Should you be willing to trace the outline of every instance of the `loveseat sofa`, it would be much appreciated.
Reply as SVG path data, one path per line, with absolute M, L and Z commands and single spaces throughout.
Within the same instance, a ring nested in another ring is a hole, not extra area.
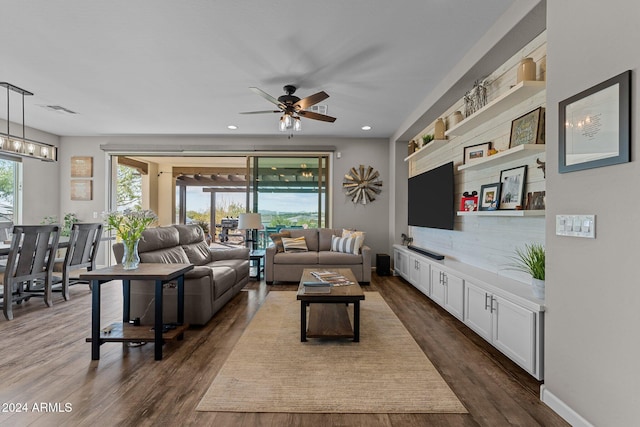
M 173 225 L 166 227 L 151 228 L 144 231 L 138 247 L 141 262 L 168 263 L 194 263 L 194 269 L 185 274 L 184 303 L 185 322 L 196 325 L 204 325 L 232 298 L 239 293 L 249 279 L 249 248 L 211 249 L 206 241 L 202 229 L 196 225 Z M 130 300 L 130 319 L 140 317 L 142 324 L 153 324 L 153 301 L 155 292 L 153 281 L 132 281 Z M 164 323 L 175 322 L 177 317 L 176 308 L 177 301 L 176 288 L 165 289 L 163 296 Z M 123 254 L 123 245 L 117 242 L 113 247 L 115 258 L 119 264 Z
M 288 233 L 291 238 L 305 237 L 307 251 L 285 252 L 279 252 L 276 245 L 268 247 L 265 252 L 265 275 L 267 284 L 271 284 L 275 281 L 290 282 L 299 282 L 304 268 L 330 269 L 335 268 L 350 268 L 359 282 L 367 284 L 371 281 L 371 249 L 363 244 L 358 254 L 347 253 L 331 250 L 332 236 L 341 237 L 344 229 L 312 228 L 313 229 L 281 229 L 280 233 Z

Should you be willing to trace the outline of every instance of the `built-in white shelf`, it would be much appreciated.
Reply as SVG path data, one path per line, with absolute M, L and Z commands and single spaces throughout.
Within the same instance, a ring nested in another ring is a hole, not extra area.
M 428 154 L 436 151 L 445 146 L 450 140 L 445 139 L 443 140 L 434 140 L 430 141 L 427 145 L 416 151 L 404 159 L 405 162 L 412 160 L 416 160 Z
M 476 112 L 445 132 L 445 136 L 457 136 L 465 134 L 474 128 L 494 118 L 518 104 L 530 98 L 540 92 L 546 89 L 546 81 L 524 81 L 517 84 L 507 92 L 492 101 Z
M 458 171 L 467 170 L 481 169 L 502 164 L 508 162 L 537 154 L 544 154 L 546 149 L 546 144 L 523 144 L 512 148 L 487 157 L 483 159 L 476 160 L 471 163 L 458 166 Z
M 458 211 L 456 216 L 485 216 L 508 217 L 522 217 L 541 216 L 545 216 L 545 210 L 493 210 L 491 211 Z

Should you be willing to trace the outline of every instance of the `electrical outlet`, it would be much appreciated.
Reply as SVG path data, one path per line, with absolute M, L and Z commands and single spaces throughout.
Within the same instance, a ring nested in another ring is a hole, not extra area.
M 591 238 L 595 238 L 595 215 L 556 215 L 556 235 L 561 236 Z

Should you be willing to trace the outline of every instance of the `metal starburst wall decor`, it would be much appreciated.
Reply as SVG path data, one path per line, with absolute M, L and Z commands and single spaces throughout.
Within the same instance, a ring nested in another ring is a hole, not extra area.
M 352 202 L 356 204 L 359 203 L 365 205 L 375 200 L 376 195 L 380 194 L 383 183 L 379 178 L 379 172 L 370 166 L 365 167 L 364 165 L 359 165 L 358 169 L 352 167 L 344 176 L 344 180 L 342 185 L 346 196 L 351 197 Z

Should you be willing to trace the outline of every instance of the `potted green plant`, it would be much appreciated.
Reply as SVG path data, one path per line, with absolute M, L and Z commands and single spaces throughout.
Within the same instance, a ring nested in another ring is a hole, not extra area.
M 537 298 L 544 299 L 545 293 L 545 250 L 543 244 L 534 243 L 530 244 L 525 244 L 524 248 L 516 248 L 516 255 L 511 258 L 513 262 L 511 265 L 512 269 L 518 270 L 530 274 L 532 278 L 533 293 Z
M 425 146 L 434 139 L 434 135 L 432 134 L 425 134 L 423 135 L 422 136 L 422 146 Z

